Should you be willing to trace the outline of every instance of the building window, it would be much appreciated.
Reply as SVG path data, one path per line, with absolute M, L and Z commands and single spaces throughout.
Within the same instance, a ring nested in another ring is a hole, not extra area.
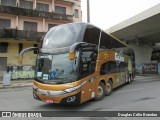
M 79 16 L 77 8 L 76 10 L 75 8 L 74 13 L 75 18 L 78 18 Z
M 11 20 L 7 19 L 0 19 L 0 28 L 10 28 L 11 24 Z
M 7 6 L 11 6 L 16 7 L 16 0 L 1 0 L 1 5 Z
M 56 6 L 55 7 L 55 13 L 62 14 L 66 14 L 66 7 Z
M 0 45 L 0 53 L 7 53 L 8 45 L 8 43 L 6 42 L 1 42 Z
M 34 50 L 34 54 L 37 54 L 37 50 Z M 36 44 L 34 44 L 34 47 L 38 47 L 38 45 Z
M 32 22 L 24 21 L 24 30 L 29 31 L 37 31 L 37 22 Z
M 33 9 L 33 2 L 30 1 L 20 0 L 20 7 L 22 8 L 29 9 Z
M 23 49 L 23 44 L 21 43 L 19 43 L 19 54 Z
M 58 25 L 55 24 L 48 24 L 48 30 L 49 30 L 53 27 Z
M 37 3 L 37 7 L 36 10 L 43 11 L 44 11 L 48 12 L 49 10 L 49 5 L 47 4 Z

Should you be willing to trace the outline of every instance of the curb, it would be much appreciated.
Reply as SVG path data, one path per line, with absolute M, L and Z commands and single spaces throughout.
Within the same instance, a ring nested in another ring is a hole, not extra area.
M 32 85 L 25 85 L 23 86 L 4 86 L 0 87 L 0 89 L 5 89 L 14 88 L 12 89 L 17 88 L 28 87 L 32 87 Z
M 29 81 L 23 80 L 18 80 L 14 81 L 11 81 L 9 85 L 3 85 L 3 83 L 4 82 L 0 81 L 0 89 L 4 89 L 15 88 L 27 87 L 31 87 L 32 85 L 32 81 L 34 80 L 27 80 Z

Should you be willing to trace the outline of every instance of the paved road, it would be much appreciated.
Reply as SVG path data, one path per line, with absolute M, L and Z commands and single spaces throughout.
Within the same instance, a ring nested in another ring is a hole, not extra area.
M 66 110 L 77 111 L 160 111 L 160 76 L 136 76 L 135 80 L 132 83 L 128 85 L 124 85 L 113 91 L 113 92 L 110 96 L 106 96 L 102 101 L 92 101 L 92 100 L 88 102 L 78 106 L 69 106 L 59 105 L 49 104 L 39 101 L 33 99 L 32 94 L 32 90 L 30 87 L 24 88 L 4 89 L 0 89 L 0 111 L 62 111 Z

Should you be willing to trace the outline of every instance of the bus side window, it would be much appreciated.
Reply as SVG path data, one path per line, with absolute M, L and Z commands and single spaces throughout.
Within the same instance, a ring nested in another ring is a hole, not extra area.
M 117 67 L 115 62 L 114 61 L 110 61 L 105 63 L 101 66 L 100 73 L 100 75 L 110 74 L 118 72 L 117 71 Z
M 93 73 L 94 73 L 96 64 L 97 54 L 93 51 L 83 51 L 81 57 L 81 73 L 83 77 L 84 77 Z
M 114 61 L 110 61 L 109 64 L 110 68 L 109 66 L 110 72 L 111 73 L 116 73 L 117 69 L 116 63 Z
M 104 75 L 109 73 L 110 69 L 109 68 L 109 63 L 107 62 L 108 63 L 104 63 L 101 67 L 100 71 L 100 75 Z

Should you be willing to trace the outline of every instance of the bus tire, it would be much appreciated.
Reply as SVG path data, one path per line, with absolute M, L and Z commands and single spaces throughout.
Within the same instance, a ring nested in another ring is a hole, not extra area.
M 112 86 L 112 81 L 110 79 L 106 85 L 106 91 L 105 95 L 108 96 L 112 93 L 113 85 Z
M 129 75 L 128 80 L 128 84 L 132 83 L 131 82 L 131 75 Z
M 104 98 L 106 89 L 105 90 L 105 86 L 101 81 L 98 86 L 97 95 L 94 99 L 96 101 L 102 100 Z

